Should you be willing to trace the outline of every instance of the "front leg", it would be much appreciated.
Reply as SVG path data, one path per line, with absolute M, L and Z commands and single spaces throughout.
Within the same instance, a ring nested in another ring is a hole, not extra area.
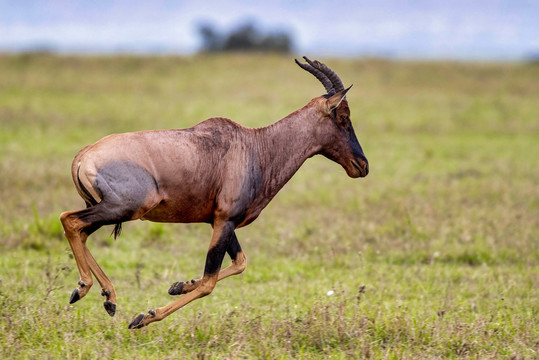
M 195 289 L 185 296 L 181 297 L 165 306 L 154 310 L 150 310 L 147 314 L 140 314 L 133 320 L 129 326 L 130 329 L 137 329 L 156 321 L 160 321 L 174 312 L 191 302 L 199 298 L 209 295 L 213 290 L 218 280 L 220 268 L 226 251 L 232 238 L 234 233 L 235 225 L 232 221 L 222 221 L 216 220 L 210 245 L 207 254 L 203 277 L 200 281 L 199 285 Z
M 240 274 L 245 270 L 247 263 L 245 254 L 243 252 L 235 233 L 234 233 L 230 240 L 227 248 L 227 252 L 232 260 L 232 264 L 219 272 L 218 281 L 230 276 Z M 194 290 L 201 284 L 202 278 L 196 280 L 192 280 L 185 282 L 177 282 L 173 283 L 167 292 L 171 295 L 179 295 L 188 293 Z

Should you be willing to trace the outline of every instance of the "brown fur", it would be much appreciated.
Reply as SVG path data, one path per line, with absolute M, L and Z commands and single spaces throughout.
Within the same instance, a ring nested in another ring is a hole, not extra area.
M 96 277 L 106 297 L 105 306 L 110 315 L 115 315 L 116 295 L 113 285 L 94 259 L 86 246 L 87 236 L 103 225 L 138 219 L 160 222 L 206 222 L 213 226 L 213 234 L 210 244 L 203 278 L 187 283 L 180 283 L 181 293 L 186 294 L 170 304 L 135 319 L 129 327 L 137 328 L 162 319 L 191 301 L 211 293 L 217 281 L 245 271 L 246 258 L 234 234 L 235 229 L 251 223 L 308 158 L 317 154 L 321 154 L 342 165 L 350 177 L 367 176 L 368 163 L 357 140 L 349 118 L 350 110 L 345 99 L 347 88 L 327 98 L 318 97 L 273 125 L 257 129 L 246 128 L 226 118 L 211 118 L 189 129 L 145 131 L 110 135 L 81 150 L 73 161 L 72 176 L 78 192 L 88 205 L 86 209 L 62 213 L 61 220 L 79 269 L 82 284 L 73 293 L 71 303 L 86 295 L 93 283 L 91 273 Z M 220 271 L 220 267 L 225 251 L 233 258 L 232 266 Z

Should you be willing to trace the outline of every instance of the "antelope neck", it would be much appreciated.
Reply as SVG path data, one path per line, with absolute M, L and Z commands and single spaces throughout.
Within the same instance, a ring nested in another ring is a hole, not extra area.
M 270 187 L 270 193 L 275 194 L 281 189 L 308 158 L 316 154 L 321 150 L 321 146 L 315 139 L 313 128 L 315 126 L 314 111 L 306 107 L 291 114 L 279 121 L 265 128 L 256 129 L 257 156 L 259 159 L 261 168 L 265 170 L 263 176 L 265 185 Z

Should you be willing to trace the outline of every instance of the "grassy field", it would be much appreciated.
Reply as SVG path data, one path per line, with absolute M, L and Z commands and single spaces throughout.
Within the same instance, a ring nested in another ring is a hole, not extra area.
M 324 92 L 322 86 L 311 76 L 296 66 L 291 57 L 231 56 L 179 58 L 169 57 L 58 57 L 46 55 L 0 56 L 0 357 L 22 359 L 83 359 L 106 358 L 162 359 L 409 358 L 492 358 L 539 359 L 539 66 L 531 64 L 491 64 L 399 62 L 376 60 L 327 60 L 347 84 L 355 84 L 348 96 L 355 128 L 372 168 L 366 179 L 349 179 L 341 167 L 320 156 L 310 159 L 253 224 L 236 232 L 250 262 L 244 274 L 220 282 L 212 295 L 191 304 L 161 322 L 134 332 L 126 329 L 133 316 L 172 301 L 167 291 L 172 282 L 200 276 L 211 231 L 209 225 L 136 222 L 125 224 L 122 236 L 114 242 L 107 227 L 88 239 L 90 249 L 115 284 L 119 296 L 117 316 L 110 318 L 104 310 L 98 284 L 82 301 L 70 306 L 67 301 L 79 278 L 76 266 L 58 219 L 60 212 L 84 207 L 69 178 L 71 160 L 79 149 L 110 133 L 148 129 L 189 127 L 211 116 L 226 116 L 250 128 L 271 124 Z

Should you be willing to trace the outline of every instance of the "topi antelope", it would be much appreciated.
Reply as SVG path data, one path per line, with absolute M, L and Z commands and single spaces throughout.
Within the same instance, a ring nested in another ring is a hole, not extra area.
M 117 299 L 114 286 L 93 257 L 86 245 L 87 237 L 104 225 L 115 225 L 113 232 L 115 237 L 120 233 L 122 222 L 139 219 L 175 223 L 203 222 L 211 224 L 213 231 L 201 279 L 173 283 L 168 292 L 172 295 L 185 294 L 165 306 L 137 316 L 128 327 L 133 330 L 163 319 L 192 301 L 210 294 L 218 281 L 230 276 L 242 273 L 246 267 L 246 258 L 235 234 L 235 229 L 251 224 L 309 156 L 321 154 L 341 165 L 351 178 L 364 177 L 369 173 L 369 165 L 352 127 L 346 94 L 350 88 L 345 89 L 341 80 L 331 69 L 322 63 L 304 58 L 307 63 L 296 62 L 300 67 L 314 75 L 324 86 L 328 94 L 312 99 L 308 104 L 272 125 L 257 129 L 246 128 L 226 118 L 211 118 L 191 128 L 179 130 L 164 130 L 144 131 L 110 135 L 84 148 L 75 156 L 71 170 L 76 189 L 87 205 L 85 209 L 61 213 L 60 218 L 79 270 L 80 280 L 70 299 L 71 304 L 87 295 L 93 283 L 92 273 L 100 284 L 105 308 L 110 316 L 115 315 Z M 221 271 L 221 265 L 226 252 L 232 258 L 232 264 Z

